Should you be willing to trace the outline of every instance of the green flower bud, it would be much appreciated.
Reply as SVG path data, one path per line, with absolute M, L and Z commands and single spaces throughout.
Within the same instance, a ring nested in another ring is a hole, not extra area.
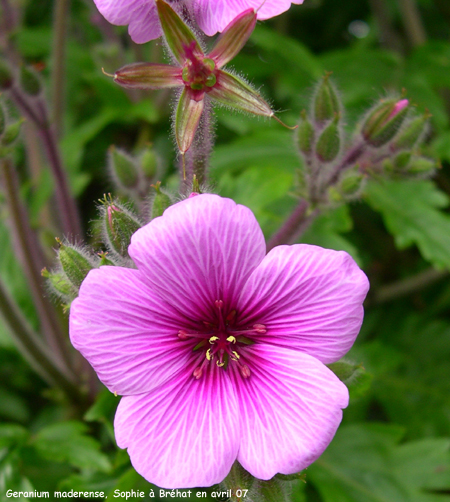
M 121 204 L 117 201 L 109 200 L 105 198 L 103 202 L 105 208 L 102 210 L 103 230 L 105 243 L 113 255 L 124 258 L 129 258 L 128 252 L 128 248 L 130 244 L 132 235 L 142 226 L 137 217 Z
M 334 186 L 330 186 L 332 187 L 329 187 L 327 192 L 328 194 L 328 200 L 333 203 L 337 203 L 339 204 L 343 202 L 344 198 L 340 191 Z
M 66 301 L 75 299 L 77 295 L 77 288 L 71 283 L 63 272 L 50 272 L 44 268 L 40 274 L 46 279 L 48 284 L 53 292 L 62 299 Z
M 20 84 L 24 92 L 30 96 L 34 97 L 40 94 L 42 87 L 40 79 L 36 72 L 31 68 L 26 66 L 22 66 L 20 72 Z
M 396 155 L 393 161 L 394 167 L 398 169 L 399 170 L 403 170 L 409 163 L 411 159 L 412 154 L 408 151 L 403 151 Z
M 154 177 L 156 174 L 158 166 L 158 159 L 157 155 L 154 150 L 150 145 L 145 150 L 140 159 L 140 165 L 145 176 L 150 179 Z
M 139 172 L 134 159 L 122 150 L 118 149 L 114 146 L 110 146 L 108 153 L 110 170 L 117 185 L 121 189 L 128 190 L 136 188 L 139 184 L 140 180 Z
M 365 394 L 369 388 L 372 380 L 372 375 L 366 372 L 366 371 L 362 364 L 355 364 L 344 361 L 340 361 L 326 365 L 330 370 L 334 372 L 339 379 L 348 387 L 351 397 L 359 397 Z
M 393 142 L 392 146 L 395 150 L 406 149 L 412 149 L 426 130 L 429 119 L 431 115 L 429 113 L 425 113 L 424 115 L 416 117 L 409 122 L 398 135 Z
M 5 127 L 4 132 L 1 138 L 0 142 L 2 146 L 8 146 L 12 145 L 19 136 L 24 119 L 20 119 L 13 123 L 9 124 Z
M 57 240 L 60 246 L 58 253 L 58 259 L 61 265 L 63 271 L 70 283 L 78 290 L 89 271 L 96 267 L 91 258 L 86 252 L 81 250 L 70 244 L 63 244 L 58 238 Z
M 161 182 L 157 182 L 156 184 L 151 186 L 155 189 L 156 194 L 153 200 L 152 211 L 152 218 L 160 217 L 168 207 L 172 205 L 172 201 L 168 194 L 167 194 L 160 189 Z
M 423 157 L 413 157 L 405 170 L 407 173 L 420 175 L 421 174 L 428 174 L 437 168 L 437 164 L 434 160 Z
M 344 174 L 340 181 L 339 186 L 339 190 L 343 196 L 353 196 L 359 193 L 365 181 L 365 176 L 357 171 L 352 171 Z
M 7 90 L 12 86 L 13 82 L 13 76 L 11 71 L 7 65 L 2 61 L 0 61 L 0 90 Z
M 335 89 L 329 78 L 332 73 L 327 73 L 322 79 L 317 89 L 313 104 L 313 110 L 314 120 L 317 124 L 321 125 L 327 121 L 333 119 L 335 115 L 341 113 L 341 105 Z
M 369 114 L 363 125 L 361 133 L 366 141 L 372 146 L 377 147 L 381 147 L 393 139 L 399 130 L 409 110 L 409 103 L 407 99 L 398 100 L 393 99 L 380 102 Z
M 331 162 L 338 156 L 340 149 L 340 132 L 338 123 L 340 117 L 336 115 L 333 121 L 325 127 L 318 140 L 315 148 L 317 157 L 324 162 Z
M 100 258 L 99 266 L 115 266 L 115 264 L 107 257 L 108 253 L 103 251 L 103 252 L 98 253 L 98 254 Z
M 305 110 L 303 110 L 301 114 L 300 122 L 297 131 L 297 136 L 298 146 L 301 152 L 305 154 L 309 154 L 311 152 L 314 139 L 314 129 L 311 123 L 308 118 Z

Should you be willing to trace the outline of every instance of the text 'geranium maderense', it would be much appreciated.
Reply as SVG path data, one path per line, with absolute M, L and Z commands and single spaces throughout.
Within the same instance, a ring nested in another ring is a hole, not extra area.
M 81 286 L 79 297 L 72 304 L 70 315 L 70 335 L 72 343 L 88 360 L 109 390 L 122 396 L 115 418 L 115 432 L 118 446 L 127 448 L 134 468 L 148 480 L 164 488 L 208 486 L 223 480 L 236 460 L 257 479 L 269 479 L 277 473 L 289 474 L 301 471 L 320 456 L 333 437 L 348 403 L 348 388 L 324 365 L 337 361 L 350 349 L 359 331 L 363 317 L 362 303 L 368 290 L 368 279 L 348 254 L 309 245 L 278 246 L 267 254 L 263 234 L 252 212 L 247 208 L 215 195 L 204 194 L 192 197 L 172 206 L 133 235 L 129 252 L 138 269 L 106 266 L 91 271 Z
M 228 107 L 261 116 L 272 117 L 285 126 L 274 114 L 270 106 L 253 87 L 239 77 L 221 68 L 237 55 L 250 36 L 256 24 L 257 14 L 253 8 L 243 12 L 230 23 L 216 42 L 210 53 L 206 55 L 192 31 L 169 4 L 162 0 L 155 0 L 158 13 L 167 43 L 178 66 L 142 62 L 125 66 L 114 73 L 114 81 L 123 87 L 145 89 L 182 88 L 175 116 L 175 138 L 182 157 L 188 151 L 192 144 L 205 106 L 204 101 L 206 95 L 213 100 Z
M 263 20 L 276 16 L 289 9 L 291 3 L 302 4 L 304 0 L 171 0 L 172 4 L 179 9 L 186 8 L 192 18 L 206 35 L 212 36 L 218 32 L 222 32 L 231 21 L 245 10 L 250 8 L 258 10 L 258 19 Z M 159 23 L 155 0 L 94 0 L 99 12 L 111 23 L 117 25 L 129 25 L 129 34 L 136 43 L 144 43 L 161 36 L 162 31 Z

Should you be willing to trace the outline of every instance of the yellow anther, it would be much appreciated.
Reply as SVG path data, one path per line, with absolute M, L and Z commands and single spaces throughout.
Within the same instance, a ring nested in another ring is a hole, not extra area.
M 209 339 L 209 343 L 212 344 L 216 341 L 219 340 L 219 337 L 215 336 L 213 336 Z
M 209 362 L 211 360 L 213 356 L 211 354 L 211 349 L 208 349 L 206 352 L 206 357 Z
M 234 336 L 230 336 L 225 340 L 231 343 L 236 343 L 236 338 Z
M 225 362 L 223 362 L 217 361 L 216 363 L 218 367 L 223 367 L 225 364 Z
M 115 398 L 116 397 L 118 396 L 118 395 L 116 391 L 114 393 Z
M 236 351 L 232 351 L 232 353 L 235 357 L 237 361 L 240 357 L 239 355 Z

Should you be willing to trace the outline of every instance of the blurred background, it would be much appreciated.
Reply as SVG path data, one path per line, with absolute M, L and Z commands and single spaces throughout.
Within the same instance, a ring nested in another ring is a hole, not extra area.
M 420 114 L 428 110 L 433 118 L 421 153 L 440 162 L 434 178 L 366 184 L 362 200 L 320 214 L 300 240 L 349 252 L 366 272 L 371 283 L 363 329 L 348 359 L 364 366 L 351 389 L 351 402 L 335 439 L 323 456 L 306 471 L 306 481 L 292 482 L 292 500 L 302 502 L 450 502 L 450 121 L 450 1 L 444 0 L 307 0 L 272 21 L 259 23 L 249 42 L 230 65 L 249 79 L 273 105 L 279 116 L 289 124 L 298 122 L 302 109 L 307 109 L 317 81 L 329 70 L 345 106 L 345 127 L 351 132 L 360 116 L 378 99 L 403 89 Z M 0 58 L 18 67 L 29 64 L 39 75 L 49 121 L 54 125 L 62 163 L 81 214 L 86 243 L 98 248 L 97 224 L 97 200 L 116 189 L 107 169 L 107 153 L 112 144 L 136 156 L 150 155 L 148 178 L 175 192 L 177 188 L 177 163 L 170 128 L 174 100 L 170 92 L 125 91 L 104 75 L 135 61 L 165 61 L 164 49 L 158 40 L 139 46 L 130 40 L 126 27 L 112 27 L 100 16 L 91 0 L 0 0 Z M 151 489 L 131 467 L 126 452 L 117 450 L 111 425 L 118 399 L 93 384 L 89 398 L 83 401 L 47 383 L 20 354 L 8 323 L 0 322 L 0 500 L 7 490 L 100 490 L 112 494 L 114 490 Z M 216 146 L 210 163 L 213 190 L 252 208 L 268 238 L 281 224 L 295 205 L 295 188 L 301 161 L 297 154 L 292 132 L 272 122 L 216 109 Z M 54 184 L 44 143 L 35 124 L 28 118 L 9 156 L 16 172 L 17 198 L 26 207 L 33 232 L 45 253 L 41 262 L 51 270 L 56 238 L 66 236 L 55 211 Z M 32 331 L 42 332 L 36 301 L 11 229 L 11 208 L 4 179 L 0 193 L 0 280 Z M 1 98 L 11 121 L 20 120 L 22 113 L 7 91 Z M 47 289 L 59 324 L 67 332 L 67 313 Z

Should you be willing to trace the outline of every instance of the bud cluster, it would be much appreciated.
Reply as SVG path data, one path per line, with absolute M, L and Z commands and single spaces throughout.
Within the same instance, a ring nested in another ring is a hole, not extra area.
M 67 306 L 78 296 L 80 286 L 90 270 L 103 266 L 119 266 L 134 267 L 133 263 L 128 254 L 128 249 L 133 235 L 149 219 L 135 213 L 130 202 L 125 202 L 121 199 L 112 197 L 109 193 L 100 200 L 99 209 L 100 218 L 95 223 L 95 229 L 100 233 L 103 250 L 97 251 L 66 242 L 57 239 L 59 247 L 57 251 L 57 264 L 54 270 L 50 271 L 44 269 L 41 274 L 46 278 L 49 290 Z M 150 189 L 150 206 L 151 218 L 159 217 L 174 201 L 171 195 L 161 188 L 161 182 L 156 182 Z M 132 158 L 125 154 L 120 154 L 121 170 L 122 166 L 137 168 Z M 122 172 L 122 181 L 128 179 L 129 173 Z M 147 162 L 147 172 L 150 172 L 151 163 Z M 147 150 L 140 158 L 142 167 L 142 159 L 148 152 Z M 145 207 L 144 213 L 149 212 Z
M 99 266 L 99 259 L 92 253 L 83 247 L 67 242 L 63 242 L 57 238 L 58 247 L 57 252 L 57 265 L 55 270 L 49 271 L 43 268 L 42 276 L 47 279 L 48 286 L 51 292 L 65 303 L 66 307 L 69 307 L 71 302 L 77 297 L 79 289 L 82 283 L 89 271 Z
M 394 97 L 382 99 L 369 110 L 362 119 L 351 141 L 345 140 L 342 120 L 343 107 L 338 94 L 330 78 L 330 74 L 326 74 L 319 83 L 313 98 L 310 113 L 302 111 L 296 135 L 296 143 L 304 165 L 298 180 L 298 195 L 306 199 L 313 206 L 326 206 L 358 198 L 361 194 L 366 179 L 370 176 L 403 176 L 414 177 L 432 174 L 436 166 L 435 162 L 419 154 L 418 146 L 426 134 L 430 115 L 412 116 L 411 107 L 407 99 Z
M 136 202 L 141 202 L 146 200 L 150 187 L 155 181 L 157 176 L 161 176 L 161 163 L 158 155 L 155 151 L 152 145 L 148 145 L 135 156 L 133 156 L 123 150 L 112 145 L 109 149 L 108 154 L 108 166 L 110 175 L 116 189 L 122 194 L 130 197 Z

